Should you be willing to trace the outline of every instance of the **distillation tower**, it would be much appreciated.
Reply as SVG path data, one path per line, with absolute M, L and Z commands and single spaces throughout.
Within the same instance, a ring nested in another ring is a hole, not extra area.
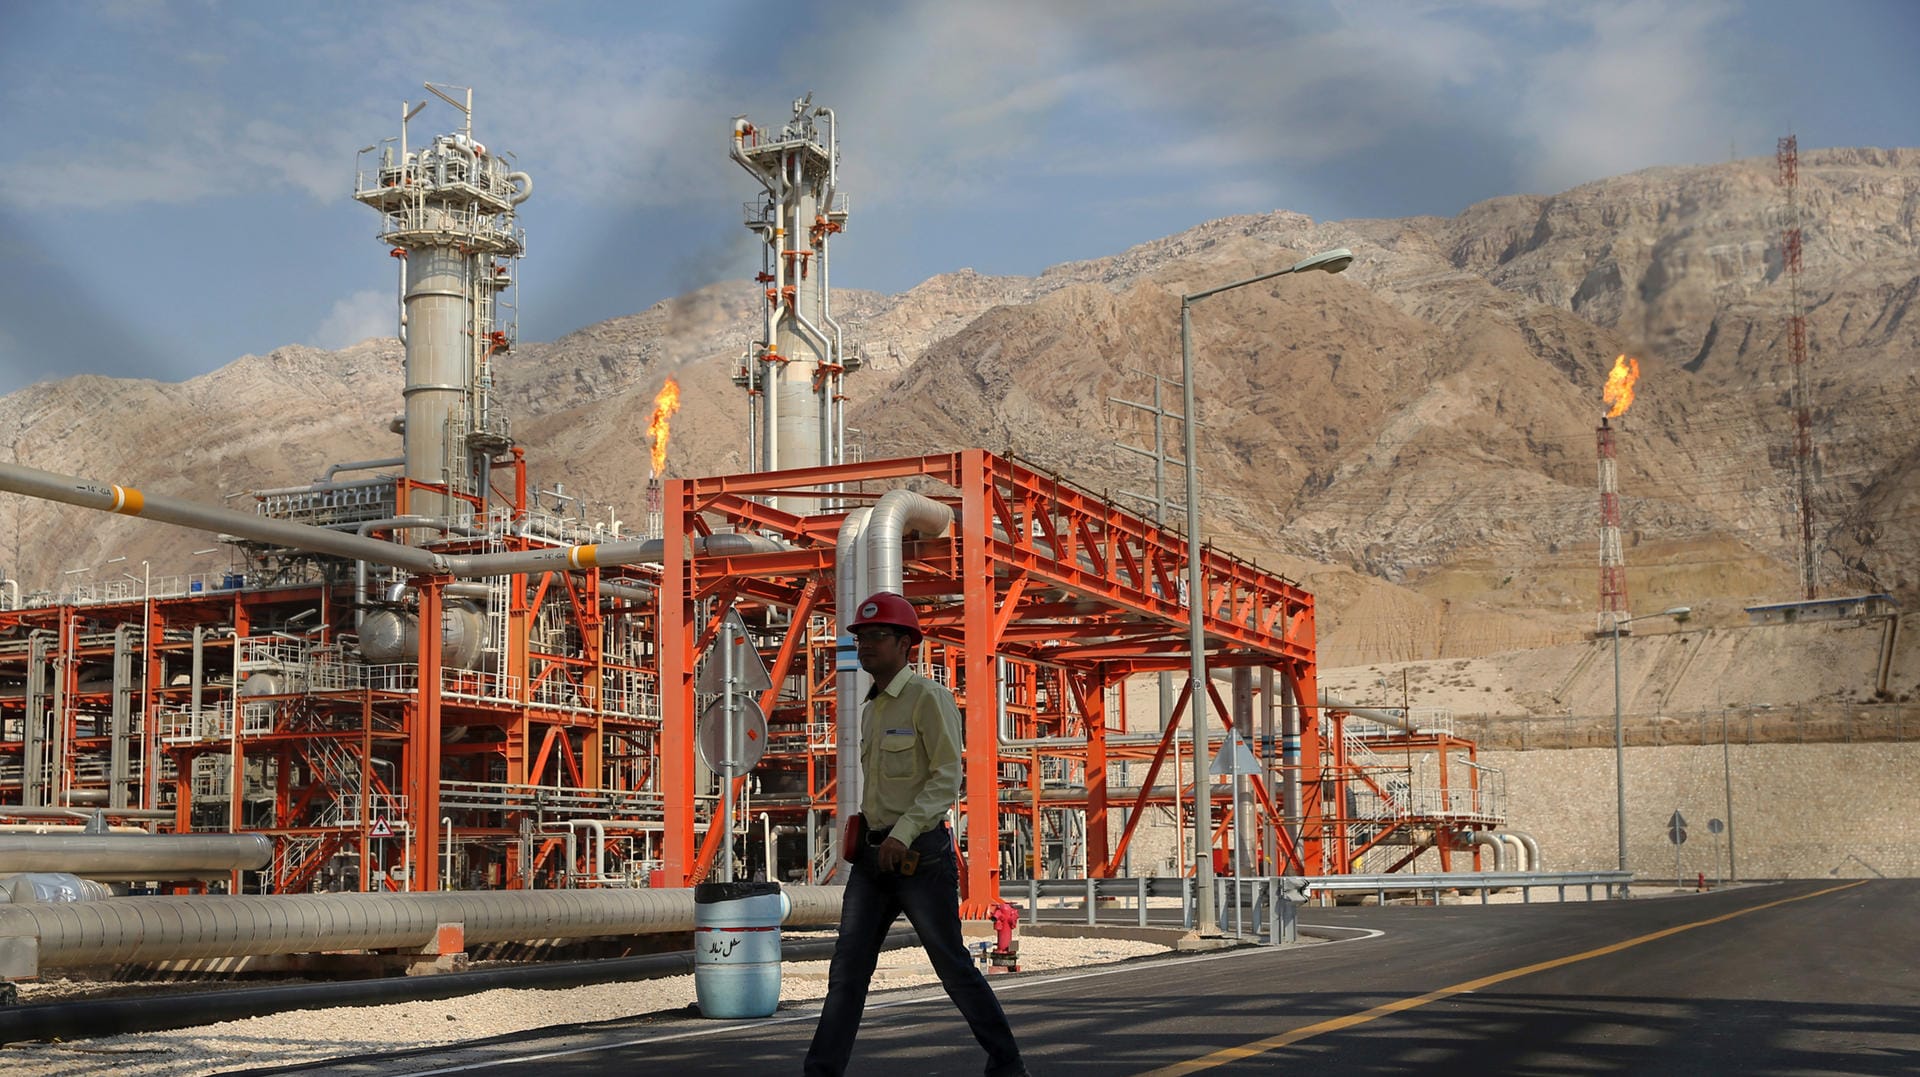
M 515 208 L 532 193 L 531 177 L 510 167 L 472 136 L 472 90 L 458 98 L 431 82 L 425 88 L 461 112 L 461 128 L 415 149 L 409 143 L 409 123 L 428 102 L 403 107 L 400 134 L 362 152 L 354 197 L 384 215 L 380 236 L 397 262 L 401 339 L 405 347 L 405 476 L 410 483 L 444 486 L 446 493 L 420 491 L 402 499 L 401 511 L 434 517 L 469 516 L 456 506 L 484 502 L 490 459 L 511 446 L 507 421 L 491 407 L 492 359 L 512 346 L 517 327 L 513 308 L 505 302 L 526 237 L 515 225 Z M 377 167 L 364 168 L 364 157 L 378 149 Z
M 754 176 L 763 189 L 762 196 L 744 205 L 745 224 L 762 242 L 762 267 L 756 279 L 763 288 L 766 302 L 761 334 L 751 345 L 733 380 L 749 393 L 749 444 L 755 472 L 837 465 L 845 460 L 843 376 L 860 364 L 850 355 L 831 309 L 829 250 L 831 237 L 842 230 L 847 214 L 845 197 L 837 189 L 839 151 L 833 110 L 814 106 L 810 95 L 794 101 L 792 118 L 776 133 L 761 130 L 743 115 L 733 121 L 731 157 Z

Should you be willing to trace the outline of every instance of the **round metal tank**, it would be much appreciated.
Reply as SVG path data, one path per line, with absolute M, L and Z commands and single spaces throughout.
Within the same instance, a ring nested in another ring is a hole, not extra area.
M 285 673 L 269 670 L 256 670 L 249 673 L 238 689 L 238 694 L 243 697 L 278 695 L 296 691 L 290 678 Z
M 457 601 L 444 605 L 442 618 L 443 626 L 442 636 L 443 664 L 464 669 L 477 668 L 486 643 L 486 618 L 480 607 L 471 602 Z
M 417 661 L 419 648 L 417 615 L 403 610 L 383 609 L 368 614 L 359 628 L 361 654 L 369 663 L 382 664 Z M 445 666 L 468 669 L 477 667 L 486 646 L 486 616 L 476 604 L 464 600 L 445 603 L 442 613 L 442 662 Z
M 104 883 L 83 879 L 73 874 L 40 872 L 18 874 L 0 878 L 0 894 L 11 903 L 67 903 L 105 899 L 113 895 Z
M 368 663 L 385 664 L 414 660 L 417 656 L 417 622 L 413 615 L 401 610 L 381 609 L 367 614 L 359 628 L 359 642 L 361 654 Z

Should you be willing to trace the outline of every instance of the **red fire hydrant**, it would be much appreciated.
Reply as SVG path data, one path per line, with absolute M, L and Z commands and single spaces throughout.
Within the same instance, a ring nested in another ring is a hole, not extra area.
M 1014 932 L 1021 916 L 1019 908 L 1009 903 L 1002 902 L 993 906 L 990 912 L 990 918 L 996 930 L 996 951 L 1003 954 L 1012 952 Z

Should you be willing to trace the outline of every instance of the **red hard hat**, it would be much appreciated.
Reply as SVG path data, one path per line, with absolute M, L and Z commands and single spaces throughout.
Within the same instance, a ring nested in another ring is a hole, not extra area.
M 924 637 L 915 608 L 902 596 L 892 592 L 882 591 L 871 595 L 856 608 L 855 618 L 848 623 L 848 630 L 853 631 L 868 625 L 887 625 L 902 629 L 909 633 L 912 643 L 919 643 Z

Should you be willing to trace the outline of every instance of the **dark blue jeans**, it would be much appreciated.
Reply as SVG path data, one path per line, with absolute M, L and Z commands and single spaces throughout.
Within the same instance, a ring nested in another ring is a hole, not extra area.
M 946 991 L 988 1055 L 986 1074 L 1025 1074 L 1019 1051 L 1000 1003 L 966 950 L 960 930 L 956 862 L 948 829 L 939 825 L 912 843 L 921 858 L 913 876 L 877 871 L 875 848 L 866 847 L 850 873 L 821 1017 L 804 1064 L 807 1077 L 837 1077 L 846 1070 L 863 1013 L 871 980 L 885 935 L 903 911 L 914 928 Z

